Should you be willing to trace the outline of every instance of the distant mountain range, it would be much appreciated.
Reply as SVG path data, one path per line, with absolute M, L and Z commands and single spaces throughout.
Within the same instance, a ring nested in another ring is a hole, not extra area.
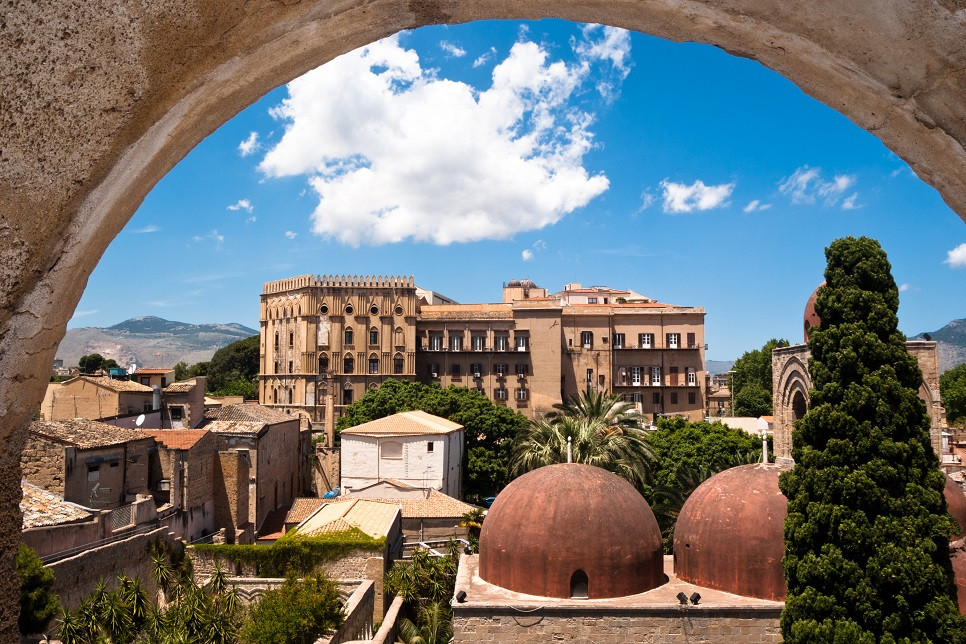
M 218 349 L 238 340 L 255 335 L 258 331 L 237 323 L 221 324 L 191 324 L 167 320 L 153 316 L 142 316 L 133 318 L 107 328 L 88 327 L 72 329 L 68 331 L 57 352 L 57 358 L 62 359 L 65 366 L 75 366 L 81 356 L 96 353 L 115 360 L 122 366 L 170 367 L 183 360 L 189 364 L 209 360 Z
M 950 322 L 939 330 L 921 333 L 910 339 L 923 339 L 927 335 L 938 343 L 940 373 L 966 362 L 966 319 L 958 319 Z
M 732 367 L 735 361 L 706 360 L 706 370 L 709 375 L 715 375 L 728 372 Z

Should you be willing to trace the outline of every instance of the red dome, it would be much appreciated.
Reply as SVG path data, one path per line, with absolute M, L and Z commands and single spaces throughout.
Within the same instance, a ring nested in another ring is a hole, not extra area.
M 958 484 L 947 474 L 944 490 L 944 494 L 947 504 L 948 511 L 954 518 L 958 525 L 958 530 L 957 535 L 963 535 L 966 530 L 966 495 Z
M 813 292 L 807 301 L 804 313 L 804 340 L 807 344 L 809 337 L 809 328 L 820 326 L 821 320 L 815 310 L 815 306 L 818 295 L 818 289 L 825 284 L 824 280 Z
M 962 541 L 954 542 L 950 547 L 950 555 L 951 563 L 954 575 L 954 583 L 957 590 L 957 601 L 960 613 L 966 616 L 966 549 Z
M 582 596 L 573 589 L 584 578 L 587 598 L 594 599 L 625 596 L 644 592 L 664 583 L 661 533 L 653 513 L 644 498 L 625 480 L 603 469 L 581 464 L 557 464 L 536 469 L 512 481 L 495 500 L 483 524 L 480 539 L 480 577 L 489 583 L 517 592 L 547 597 L 568 598 Z
M 785 583 L 782 559 L 784 552 L 784 523 L 787 513 L 787 500 L 778 488 L 778 479 L 783 468 L 777 465 L 751 464 L 725 470 L 702 483 L 690 496 L 683 507 L 676 523 L 674 541 L 674 559 L 675 573 L 680 579 L 699 585 L 741 595 L 779 601 L 785 599 Z

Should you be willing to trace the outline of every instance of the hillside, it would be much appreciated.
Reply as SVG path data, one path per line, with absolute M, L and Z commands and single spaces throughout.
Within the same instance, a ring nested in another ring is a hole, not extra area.
M 929 335 L 931 339 L 937 341 L 938 345 L 940 372 L 944 372 L 960 364 L 966 363 L 966 319 L 958 319 L 950 322 L 939 330 L 918 334 L 911 339 L 923 339 L 925 335 Z
M 90 327 L 73 329 L 68 331 L 57 352 L 57 358 L 62 359 L 65 366 L 76 365 L 81 356 L 96 353 L 115 360 L 124 367 L 136 362 L 139 366 L 159 366 L 170 367 L 182 360 L 189 364 L 209 360 L 218 349 L 238 340 L 255 335 L 258 331 L 237 323 L 219 324 L 191 324 L 167 320 L 152 316 L 142 316 L 133 318 L 107 328 Z

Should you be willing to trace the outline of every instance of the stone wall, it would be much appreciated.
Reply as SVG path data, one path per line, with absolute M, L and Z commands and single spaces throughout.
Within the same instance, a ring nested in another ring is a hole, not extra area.
M 90 520 L 76 523 L 30 528 L 23 530 L 22 537 L 25 544 L 35 550 L 38 556 L 43 557 L 105 539 L 111 536 L 111 512 L 100 512 Z
M 167 528 L 160 528 L 82 552 L 76 555 L 47 565 L 55 574 L 53 591 L 57 593 L 65 607 L 73 609 L 91 592 L 101 578 L 107 583 L 109 588 L 116 586 L 118 575 L 123 573 L 130 577 L 138 577 L 147 595 L 153 597 L 156 587 L 152 574 L 149 547 L 158 541 L 173 541 Z
M 345 602 L 345 620 L 335 633 L 318 639 L 314 644 L 341 644 L 345 642 L 368 640 L 372 637 L 374 618 L 374 584 L 370 580 L 359 583 Z
M 454 618 L 454 642 L 541 643 L 551 641 L 567 641 L 603 644 L 776 644 L 782 641 L 779 623 L 780 609 L 726 610 L 695 610 L 691 608 L 679 608 L 628 610 L 602 613 L 594 610 L 556 610 L 548 608 L 524 614 L 507 608 L 502 612 L 492 610 L 485 614 L 459 609 Z
M 458 518 L 410 518 L 402 520 L 402 529 L 407 541 L 428 541 L 453 538 L 460 539 L 466 539 L 468 535 L 468 528 L 458 526 L 463 517 Z
M 328 448 L 319 446 L 315 448 L 316 461 L 315 468 L 313 473 L 315 490 L 319 496 L 330 490 L 341 485 L 341 449 L 337 447 L 333 448 Z
M 235 543 L 238 531 L 250 521 L 249 514 L 249 462 L 246 456 L 236 451 L 221 451 L 216 454 L 214 462 L 213 481 L 213 492 L 215 523 L 217 527 L 225 529 L 225 536 L 229 543 Z
M 257 531 L 269 511 L 292 503 L 300 482 L 300 458 L 299 453 L 300 431 L 299 420 L 295 417 L 290 421 L 269 425 L 268 429 L 257 441 L 257 453 L 252 456 L 257 461 L 254 474 L 256 481 L 256 497 L 250 500 L 250 515 Z
M 22 454 L 21 463 L 23 479 L 37 486 L 63 497 L 65 496 L 65 446 L 29 435 Z

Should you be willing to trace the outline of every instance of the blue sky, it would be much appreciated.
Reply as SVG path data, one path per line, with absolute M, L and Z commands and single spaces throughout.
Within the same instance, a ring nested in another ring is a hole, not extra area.
M 900 328 L 908 334 L 934 330 L 966 313 L 966 227 L 937 194 L 874 137 L 763 66 L 707 46 L 669 42 L 636 33 L 558 21 L 474 23 L 406 32 L 343 57 L 267 94 L 203 141 L 156 186 L 97 266 L 69 327 L 107 326 L 141 314 L 188 322 L 238 322 L 257 328 L 259 295 L 263 282 L 308 273 L 415 275 L 417 283 L 463 302 L 500 301 L 502 281 L 526 277 L 555 292 L 568 282 L 629 288 L 666 302 L 705 307 L 708 359 L 731 359 L 775 336 L 801 340 L 801 315 L 807 297 L 822 279 L 825 245 L 841 235 L 867 235 L 878 239 L 888 253 L 901 290 Z M 163 280 L 130 271 L 131 260 L 146 254 L 171 259 Z

